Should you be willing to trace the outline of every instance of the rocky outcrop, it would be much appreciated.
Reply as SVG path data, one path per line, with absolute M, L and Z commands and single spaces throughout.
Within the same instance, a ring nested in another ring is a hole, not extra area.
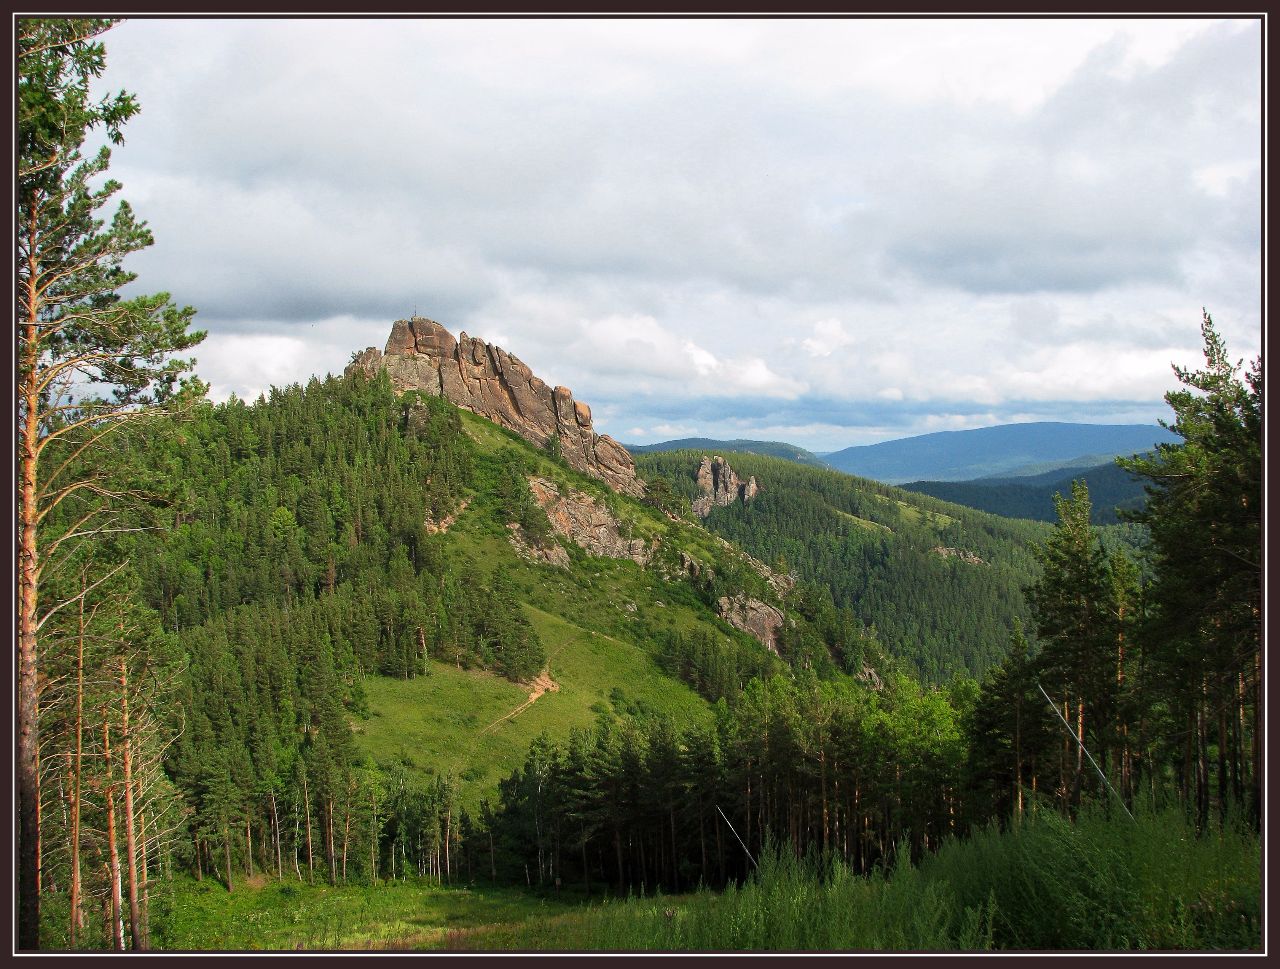
M 512 523 L 507 525 L 510 543 L 519 555 L 531 561 L 540 562 L 567 569 L 570 565 L 570 558 L 565 549 L 556 541 L 539 542 L 532 540 L 518 524 Z
M 619 521 L 604 504 L 591 496 L 577 491 L 561 491 L 555 482 L 535 476 L 529 479 L 530 492 L 546 513 L 553 531 L 575 543 L 590 555 L 617 559 L 629 558 L 643 566 L 652 558 L 653 548 L 642 540 L 622 537 Z
M 562 456 L 571 467 L 600 479 L 616 491 L 636 497 L 644 495 L 644 485 L 636 476 L 634 462 L 624 447 L 608 436 L 594 433 L 589 406 L 574 399 L 568 387 L 549 387 L 517 358 L 498 347 L 462 333 L 457 339 L 440 323 L 418 316 L 394 322 L 384 353 L 371 346 L 355 355 L 345 372 L 362 371 L 371 375 L 384 369 L 397 391 L 415 390 L 437 396 L 444 396 L 457 405 L 504 426 L 540 447 L 557 438 Z
M 701 518 L 707 517 L 713 507 L 725 507 L 738 500 L 745 504 L 755 497 L 759 490 L 754 476 L 744 483 L 721 456 L 704 457 L 696 473 L 696 481 L 703 494 L 692 502 L 692 511 Z
M 974 553 L 967 550 L 950 547 L 943 547 L 939 546 L 931 549 L 932 553 L 944 558 L 956 558 L 963 562 L 973 565 L 986 565 L 987 563 Z
M 727 623 L 752 636 L 773 652 L 778 653 L 777 645 L 778 633 L 784 622 L 784 616 L 777 608 L 740 594 L 732 598 L 722 596 L 717 603 L 717 612 Z
M 445 533 L 470 504 L 470 497 L 462 500 L 452 512 L 444 516 L 438 521 L 434 519 L 429 510 L 423 524 L 424 532 L 432 535 Z
M 874 668 L 864 665 L 861 671 L 854 677 L 866 685 L 872 690 L 878 692 L 883 689 L 883 683 L 880 676 Z

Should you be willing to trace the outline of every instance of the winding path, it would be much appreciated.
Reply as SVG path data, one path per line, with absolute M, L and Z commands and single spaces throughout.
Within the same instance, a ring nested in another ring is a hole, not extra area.
M 560 688 L 558 683 L 552 678 L 548 670 L 544 669 L 532 682 L 530 694 L 526 700 L 514 709 L 480 731 L 481 735 L 491 732 L 504 722 L 513 718 L 528 708 L 547 692 L 557 692 Z

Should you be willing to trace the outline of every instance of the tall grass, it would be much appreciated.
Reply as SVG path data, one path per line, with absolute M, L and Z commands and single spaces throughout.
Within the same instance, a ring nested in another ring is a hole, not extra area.
M 598 906 L 581 915 L 525 924 L 486 942 L 504 948 L 699 951 L 754 950 L 883 950 L 932 951 L 1006 949 L 1040 950 L 1257 949 L 1261 944 L 1260 855 L 1257 835 L 1231 824 L 1198 838 L 1179 809 L 1141 815 L 1136 822 L 1088 810 L 1074 822 L 1045 810 L 1010 831 L 991 827 L 963 840 L 953 840 L 915 866 L 902 862 L 890 873 L 861 878 L 840 863 L 803 859 L 775 848 L 765 852 L 758 872 L 740 887 L 673 898 L 632 899 Z

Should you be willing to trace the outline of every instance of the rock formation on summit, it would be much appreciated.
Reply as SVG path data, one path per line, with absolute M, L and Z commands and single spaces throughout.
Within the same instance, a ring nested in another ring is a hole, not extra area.
M 692 502 L 692 511 L 701 518 L 706 518 L 714 506 L 727 506 L 740 499 L 746 505 L 759 491 L 754 475 L 744 484 L 722 456 L 704 457 L 695 477 L 703 495 Z
M 610 437 L 594 433 L 589 406 L 574 399 L 569 388 L 549 387 L 516 358 L 500 348 L 462 333 L 457 339 L 439 323 L 417 316 L 394 323 L 384 352 L 372 346 L 357 354 L 346 369 L 347 374 L 359 369 L 370 375 L 384 369 L 397 391 L 415 390 L 446 399 L 515 432 L 540 447 L 556 437 L 564 460 L 575 469 L 601 479 L 615 491 L 637 497 L 644 495 L 644 485 L 636 476 L 634 463 L 628 451 Z

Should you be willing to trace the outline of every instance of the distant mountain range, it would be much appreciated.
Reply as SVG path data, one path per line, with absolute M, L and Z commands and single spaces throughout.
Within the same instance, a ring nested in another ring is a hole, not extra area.
M 1110 462 L 1113 457 L 1150 451 L 1157 443 L 1177 443 L 1181 438 L 1158 425 L 1110 425 L 1051 422 L 1032 422 L 958 431 L 939 432 L 863 446 L 857 446 L 821 456 L 822 460 L 837 470 L 891 484 L 970 481 L 974 479 L 1042 474 L 1061 468 L 1087 468 Z
M 743 440 L 719 440 L 703 438 L 690 438 L 645 445 L 624 445 L 631 454 L 639 454 L 683 450 L 700 450 L 708 452 L 742 452 L 780 458 L 811 467 L 826 468 L 827 464 L 815 454 L 802 448 L 782 442 Z
M 1145 498 L 1143 479 L 1135 478 L 1112 462 L 1104 462 L 1092 467 L 1057 468 L 1044 473 L 953 482 L 939 481 L 919 481 L 901 485 L 903 489 L 1006 517 L 1053 522 L 1057 520 L 1053 499 L 1055 493 L 1070 495 L 1073 480 L 1083 480 L 1088 487 L 1092 504 L 1092 522 L 1097 525 L 1117 524 L 1120 520 L 1118 510 L 1141 508 Z

